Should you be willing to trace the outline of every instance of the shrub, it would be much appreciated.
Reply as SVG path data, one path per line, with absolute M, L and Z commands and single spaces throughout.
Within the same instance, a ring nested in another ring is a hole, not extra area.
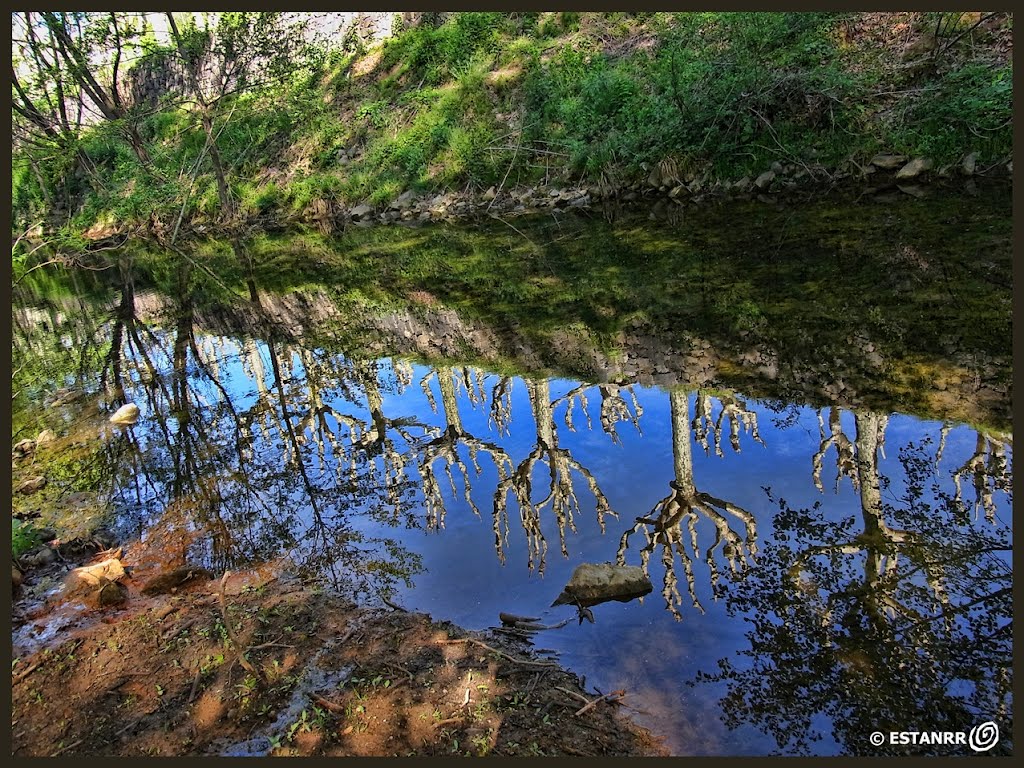
M 33 528 L 30 524 L 14 518 L 12 518 L 12 555 L 16 558 L 31 550 L 39 544 L 38 536 Z

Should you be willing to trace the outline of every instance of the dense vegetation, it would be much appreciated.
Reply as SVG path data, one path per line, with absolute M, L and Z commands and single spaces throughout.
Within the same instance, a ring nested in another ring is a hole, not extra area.
M 976 151 L 981 166 L 1005 162 L 1011 150 L 1011 68 L 1006 40 L 1013 20 L 1009 14 L 935 13 L 873 14 L 847 13 L 490 13 L 424 14 L 378 46 L 369 47 L 353 34 L 327 48 L 297 44 L 296 21 L 277 14 L 224 14 L 206 26 L 182 17 L 170 45 L 160 45 L 138 14 L 37 14 L 16 15 L 12 207 L 15 236 L 44 220 L 48 236 L 74 247 L 91 226 L 144 224 L 173 241 L 183 224 L 226 223 L 270 214 L 296 221 L 347 203 L 385 204 L 405 191 L 506 189 L 543 182 L 620 186 L 658 172 L 669 178 L 693 174 L 726 181 L 759 174 L 777 161 L 804 167 L 809 178 L 831 178 L 882 151 L 930 157 L 938 169 Z M 101 120 L 74 120 L 65 105 L 102 102 Z M 141 52 L 129 66 L 120 60 L 121 49 Z M 156 99 L 145 83 L 166 84 Z

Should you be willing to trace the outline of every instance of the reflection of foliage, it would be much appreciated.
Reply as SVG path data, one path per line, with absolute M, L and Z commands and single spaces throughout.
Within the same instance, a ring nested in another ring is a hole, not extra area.
M 853 535 L 854 519 L 828 519 L 819 503 L 808 509 L 794 509 L 779 498 L 773 542 L 764 547 L 758 569 L 747 572 L 727 598 L 729 613 L 745 615 L 752 624 L 744 663 L 722 658 L 719 672 L 700 678 L 724 681 L 729 685 L 722 703 L 729 726 L 753 722 L 773 735 L 781 751 L 812 753 L 823 715 L 831 721 L 832 735 L 846 752 L 875 754 L 948 753 L 950 747 L 873 747 L 867 738 L 872 731 L 968 730 L 985 720 L 997 720 L 1005 739 L 996 752 L 1005 750 L 1012 727 L 1011 684 L 1011 598 L 1010 533 L 1007 527 L 985 529 L 943 511 L 952 501 L 921 446 L 910 445 L 899 455 L 908 483 L 896 505 L 882 502 L 877 463 L 882 417 L 858 413 L 856 447 L 862 518 L 862 532 Z
M 698 541 L 697 523 L 702 516 L 714 526 L 715 538 L 705 554 L 712 587 L 717 597 L 720 592 L 716 553 L 719 548 L 734 577 L 751 564 L 757 552 L 755 518 L 750 513 L 734 504 L 697 490 L 693 476 L 691 425 L 698 423 L 699 416 L 691 422 L 688 411 L 688 400 L 685 392 L 677 390 L 670 393 L 675 478 L 671 483 L 672 492 L 657 504 L 648 517 L 638 517 L 634 526 L 622 535 L 617 555 L 618 564 L 624 565 L 630 537 L 638 532 L 644 533 L 645 545 L 640 549 L 641 567 L 649 575 L 649 558 L 657 547 L 661 546 L 661 560 L 665 570 L 662 593 L 667 607 L 678 621 L 683 619 L 678 607 L 682 604 L 675 568 L 675 558 L 678 557 L 683 567 L 690 598 L 694 607 L 702 613 L 704 609 L 697 597 L 693 561 L 701 557 Z M 756 429 L 756 415 L 744 408 L 742 412 L 749 421 L 754 438 L 761 442 Z M 696 403 L 708 415 L 711 409 L 706 393 L 698 393 Z M 740 522 L 745 536 L 733 530 L 728 515 Z M 728 407 L 739 402 L 730 397 L 723 405 L 723 416 Z M 683 532 L 684 521 L 688 531 L 689 551 Z M 701 441 L 707 451 L 707 433 L 703 432 Z M 734 450 L 739 450 L 737 434 Z

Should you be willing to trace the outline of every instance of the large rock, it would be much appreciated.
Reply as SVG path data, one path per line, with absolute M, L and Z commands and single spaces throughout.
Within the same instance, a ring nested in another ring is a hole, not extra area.
M 141 589 L 142 594 L 147 595 L 163 594 L 175 591 L 179 587 L 196 580 L 208 581 L 213 578 L 213 573 L 206 568 L 194 566 L 183 566 L 157 575 L 148 580 Z
M 29 478 L 20 483 L 16 490 L 20 493 L 27 495 L 30 495 L 37 492 L 47 485 L 47 479 L 43 476 L 37 476 L 35 477 Z
M 610 563 L 596 564 L 584 563 L 576 568 L 565 588 L 551 605 L 576 604 L 586 607 L 613 600 L 625 602 L 650 593 L 653 588 L 650 580 L 640 567 L 615 565 Z
M 897 186 L 898 189 L 905 194 L 909 195 L 916 198 L 922 198 L 927 196 L 927 192 L 924 187 L 917 185 L 906 185 L 902 184 Z
M 138 420 L 140 412 L 138 406 L 133 403 L 129 403 L 119 408 L 110 418 L 109 421 L 114 424 L 125 425 L 135 424 Z
M 766 189 L 776 177 L 776 173 L 772 170 L 768 170 L 758 176 L 754 183 L 755 186 L 759 189 Z
M 56 434 L 51 429 L 44 429 L 36 436 L 36 446 L 42 446 L 54 442 L 57 438 Z
M 106 581 L 94 595 L 94 600 L 99 607 L 107 607 L 124 603 L 127 599 L 128 593 L 127 587 L 119 582 Z
M 926 158 L 915 158 L 902 167 L 896 174 L 896 180 L 912 179 L 931 169 L 933 165 L 933 161 Z
M 23 439 L 14 446 L 12 453 L 12 458 L 22 458 L 32 454 L 36 448 L 36 441 L 29 439 Z
M 411 190 L 406 190 L 389 204 L 389 209 L 403 211 L 410 207 L 415 201 L 415 193 Z
M 108 584 L 120 581 L 126 575 L 119 558 L 109 558 L 103 561 L 72 570 L 65 578 L 65 594 L 70 598 L 89 600 L 98 604 L 110 604 L 112 593 L 107 588 L 107 595 L 101 595 Z
M 362 204 L 357 206 L 350 211 L 350 214 L 353 220 L 358 221 L 367 218 L 373 214 L 373 208 L 366 204 Z
M 908 159 L 906 155 L 882 154 L 877 154 L 869 161 L 869 165 L 885 170 L 894 170 L 901 167 L 906 163 Z
M 972 152 L 963 158 L 961 165 L 961 170 L 964 175 L 971 176 L 975 174 L 978 157 L 978 152 Z

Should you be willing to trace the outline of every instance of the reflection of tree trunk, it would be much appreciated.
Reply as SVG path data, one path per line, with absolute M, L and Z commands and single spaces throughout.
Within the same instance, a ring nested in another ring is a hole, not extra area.
M 698 491 L 694 478 L 691 429 L 700 417 L 691 422 L 687 392 L 675 390 L 669 394 L 672 429 L 674 478 L 670 484 L 672 492 L 657 504 L 647 517 L 638 517 L 634 526 L 622 535 L 616 561 L 624 565 L 630 536 L 643 532 L 645 543 L 640 552 L 641 566 L 649 576 L 650 555 L 660 546 L 664 573 L 662 594 L 668 608 L 677 620 L 683 618 L 678 608 L 682 601 L 675 569 L 675 557 L 682 564 L 692 605 L 703 614 L 704 610 L 696 594 L 693 560 L 701 557 L 698 542 L 697 524 L 701 516 L 707 518 L 715 528 L 715 540 L 707 550 L 704 559 L 708 566 L 712 587 L 717 588 L 719 579 L 715 552 L 720 548 L 733 573 L 746 566 L 748 556 L 752 562 L 756 550 L 756 521 L 749 512 L 729 502 Z M 741 523 L 746 535 L 742 536 L 731 528 L 729 517 L 718 510 L 723 510 Z M 704 406 L 710 414 L 710 406 L 698 400 L 698 407 Z M 688 535 L 684 540 L 683 527 L 685 521 Z
M 527 391 L 535 419 L 536 444 L 529 454 L 510 475 L 501 479 L 494 495 L 494 510 L 496 533 L 503 524 L 507 531 L 507 495 L 512 492 L 518 504 L 523 528 L 527 535 L 529 556 L 528 566 L 531 570 L 537 562 L 540 574 L 544 570 L 547 546 L 541 527 L 541 510 L 550 504 L 557 523 L 562 554 L 567 557 L 566 529 L 576 532 L 574 514 L 580 509 L 574 486 L 574 471 L 582 476 L 595 499 L 598 522 L 603 533 L 607 514 L 616 515 L 591 472 L 573 459 L 569 450 L 559 447 L 549 383 L 546 379 L 539 381 L 526 381 Z M 548 464 L 548 494 L 538 502 L 533 500 L 533 472 L 539 461 Z
M 112 334 L 112 339 L 110 351 L 100 377 L 101 385 L 107 389 L 107 370 L 111 371 L 112 385 L 111 390 L 114 397 L 114 402 L 124 403 L 124 392 L 121 365 L 121 355 L 125 326 L 131 321 L 135 314 L 134 301 L 134 286 L 130 268 L 122 262 L 119 262 L 121 277 L 121 301 L 115 312 L 115 323 Z
M 864 579 L 857 591 L 859 598 L 848 606 L 843 621 L 848 631 L 856 633 L 859 622 L 857 616 L 861 611 L 877 631 L 896 615 L 908 616 L 916 621 L 921 617 L 892 596 L 897 583 L 899 554 L 906 552 L 917 561 L 923 557 L 919 564 L 928 585 L 940 605 L 948 604 L 940 566 L 929 558 L 926 545 L 912 532 L 891 527 L 885 520 L 878 457 L 883 451 L 888 417 L 865 410 L 855 414 L 856 436 L 853 446 L 853 459 L 857 472 L 851 479 L 859 490 L 863 531 L 848 541 L 809 548 L 797 556 L 789 570 L 789 580 L 796 582 L 811 559 L 825 555 L 854 555 L 861 553 L 864 558 Z M 825 607 L 821 619 L 824 627 L 832 623 L 831 608 Z M 831 418 L 833 435 L 838 434 L 838 413 Z M 841 596 L 833 595 L 829 603 Z
M 673 453 L 676 488 L 688 498 L 692 498 L 697 494 L 693 478 L 693 464 L 690 425 L 687 393 L 681 390 L 674 390 L 669 393 L 673 441 Z
M 477 438 L 465 430 L 459 410 L 455 379 L 458 374 L 452 367 L 436 368 L 422 379 L 421 386 L 435 411 L 437 410 L 429 385 L 430 378 L 437 378 L 446 428 L 433 439 L 421 449 L 419 467 L 428 514 L 428 525 L 433 528 L 443 528 L 446 511 L 444 499 L 434 468 L 435 461 L 441 460 L 453 494 L 458 493 L 453 467 L 459 473 L 463 489 L 463 497 L 474 514 L 479 516 L 480 512 L 472 498 L 470 473 L 459 453 L 460 444 L 467 448 L 471 464 L 477 477 L 483 472 L 477 458 L 480 450 L 490 456 L 495 465 L 500 480 L 504 480 L 512 462 L 500 446 Z M 462 380 L 470 399 L 482 402 L 482 383 L 474 390 L 467 368 L 462 369 Z M 495 514 L 496 547 L 499 559 L 503 559 L 500 518 Z
M 442 406 L 444 410 L 444 417 L 449 428 L 454 430 L 458 434 L 464 434 L 456 396 L 454 382 L 455 371 L 451 369 L 440 369 L 438 373 L 438 382 L 441 395 Z

